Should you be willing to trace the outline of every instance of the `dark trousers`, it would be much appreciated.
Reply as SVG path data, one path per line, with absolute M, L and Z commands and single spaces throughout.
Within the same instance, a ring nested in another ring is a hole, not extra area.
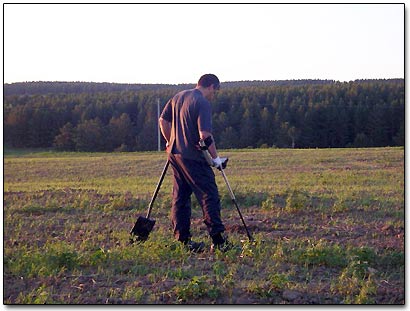
M 193 160 L 185 159 L 178 155 L 169 154 L 169 158 L 173 171 L 173 196 L 171 214 L 171 218 L 175 237 L 180 241 L 185 241 L 191 237 L 190 229 L 191 219 L 191 194 L 194 193 L 202 209 L 204 221 L 211 237 L 226 230 L 221 220 L 221 207 L 218 190 L 215 180 L 215 175 L 211 167 L 204 162 L 197 161 Z

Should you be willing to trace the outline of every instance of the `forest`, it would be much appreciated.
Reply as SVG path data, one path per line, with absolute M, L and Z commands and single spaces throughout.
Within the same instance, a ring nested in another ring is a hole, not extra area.
M 358 80 L 347 82 L 328 80 L 243 81 L 221 83 L 221 89 L 212 103 L 213 115 L 213 132 L 218 149 L 241 148 L 331 148 L 403 146 L 405 130 L 404 79 L 381 79 L 377 80 Z M 4 146 L 16 148 L 52 148 L 63 151 L 142 151 L 157 150 L 157 115 L 158 102 L 161 111 L 169 99 L 178 91 L 196 86 L 192 84 L 129 84 L 74 82 L 26 82 L 22 83 L 3 84 Z M 165 144 L 161 137 L 162 150 Z

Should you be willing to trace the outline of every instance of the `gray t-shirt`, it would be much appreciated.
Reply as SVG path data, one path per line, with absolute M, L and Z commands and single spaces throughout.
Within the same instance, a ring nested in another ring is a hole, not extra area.
M 205 160 L 201 151 L 197 149 L 200 137 L 199 135 L 199 131 L 205 131 L 212 132 L 212 119 L 211 106 L 209 102 L 202 94 L 199 90 L 195 89 L 181 91 L 168 101 L 162 112 L 161 117 L 165 120 L 172 123 L 171 135 L 169 144 L 170 144 L 169 150 L 174 154 L 179 154 L 184 158 L 203 161 Z

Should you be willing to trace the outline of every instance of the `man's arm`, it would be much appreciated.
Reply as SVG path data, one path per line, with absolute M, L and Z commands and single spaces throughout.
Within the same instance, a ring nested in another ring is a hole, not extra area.
M 208 148 L 208 150 L 212 158 L 214 159 L 218 157 L 218 155 L 216 147 L 215 142 L 211 133 L 206 131 L 199 131 L 200 135 L 200 139 L 203 140 L 204 140 L 210 136 L 211 136 L 213 141 L 211 145 Z
M 161 117 L 159 119 L 159 124 L 161 132 L 167 143 L 168 144 L 170 140 L 172 124 L 171 122 L 167 121 Z

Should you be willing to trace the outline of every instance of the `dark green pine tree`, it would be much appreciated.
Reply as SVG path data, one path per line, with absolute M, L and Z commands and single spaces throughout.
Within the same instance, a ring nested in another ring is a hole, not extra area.
M 86 120 L 81 123 L 76 127 L 75 136 L 76 150 L 81 151 L 109 151 L 109 141 L 107 138 L 107 132 L 100 119 L 98 117 L 91 120 Z
M 134 146 L 134 142 L 133 135 L 134 131 L 132 123 L 130 118 L 127 113 L 122 113 L 120 117 L 112 117 L 108 125 L 108 138 L 110 141 L 110 149 L 114 150 L 118 149 L 122 151 L 131 151 Z
M 71 123 L 66 123 L 60 130 L 60 134 L 56 136 L 54 140 L 53 147 L 61 151 L 75 151 L 76 147 L 75 138 L 75 133 L 76 135 L 75 129 Z

